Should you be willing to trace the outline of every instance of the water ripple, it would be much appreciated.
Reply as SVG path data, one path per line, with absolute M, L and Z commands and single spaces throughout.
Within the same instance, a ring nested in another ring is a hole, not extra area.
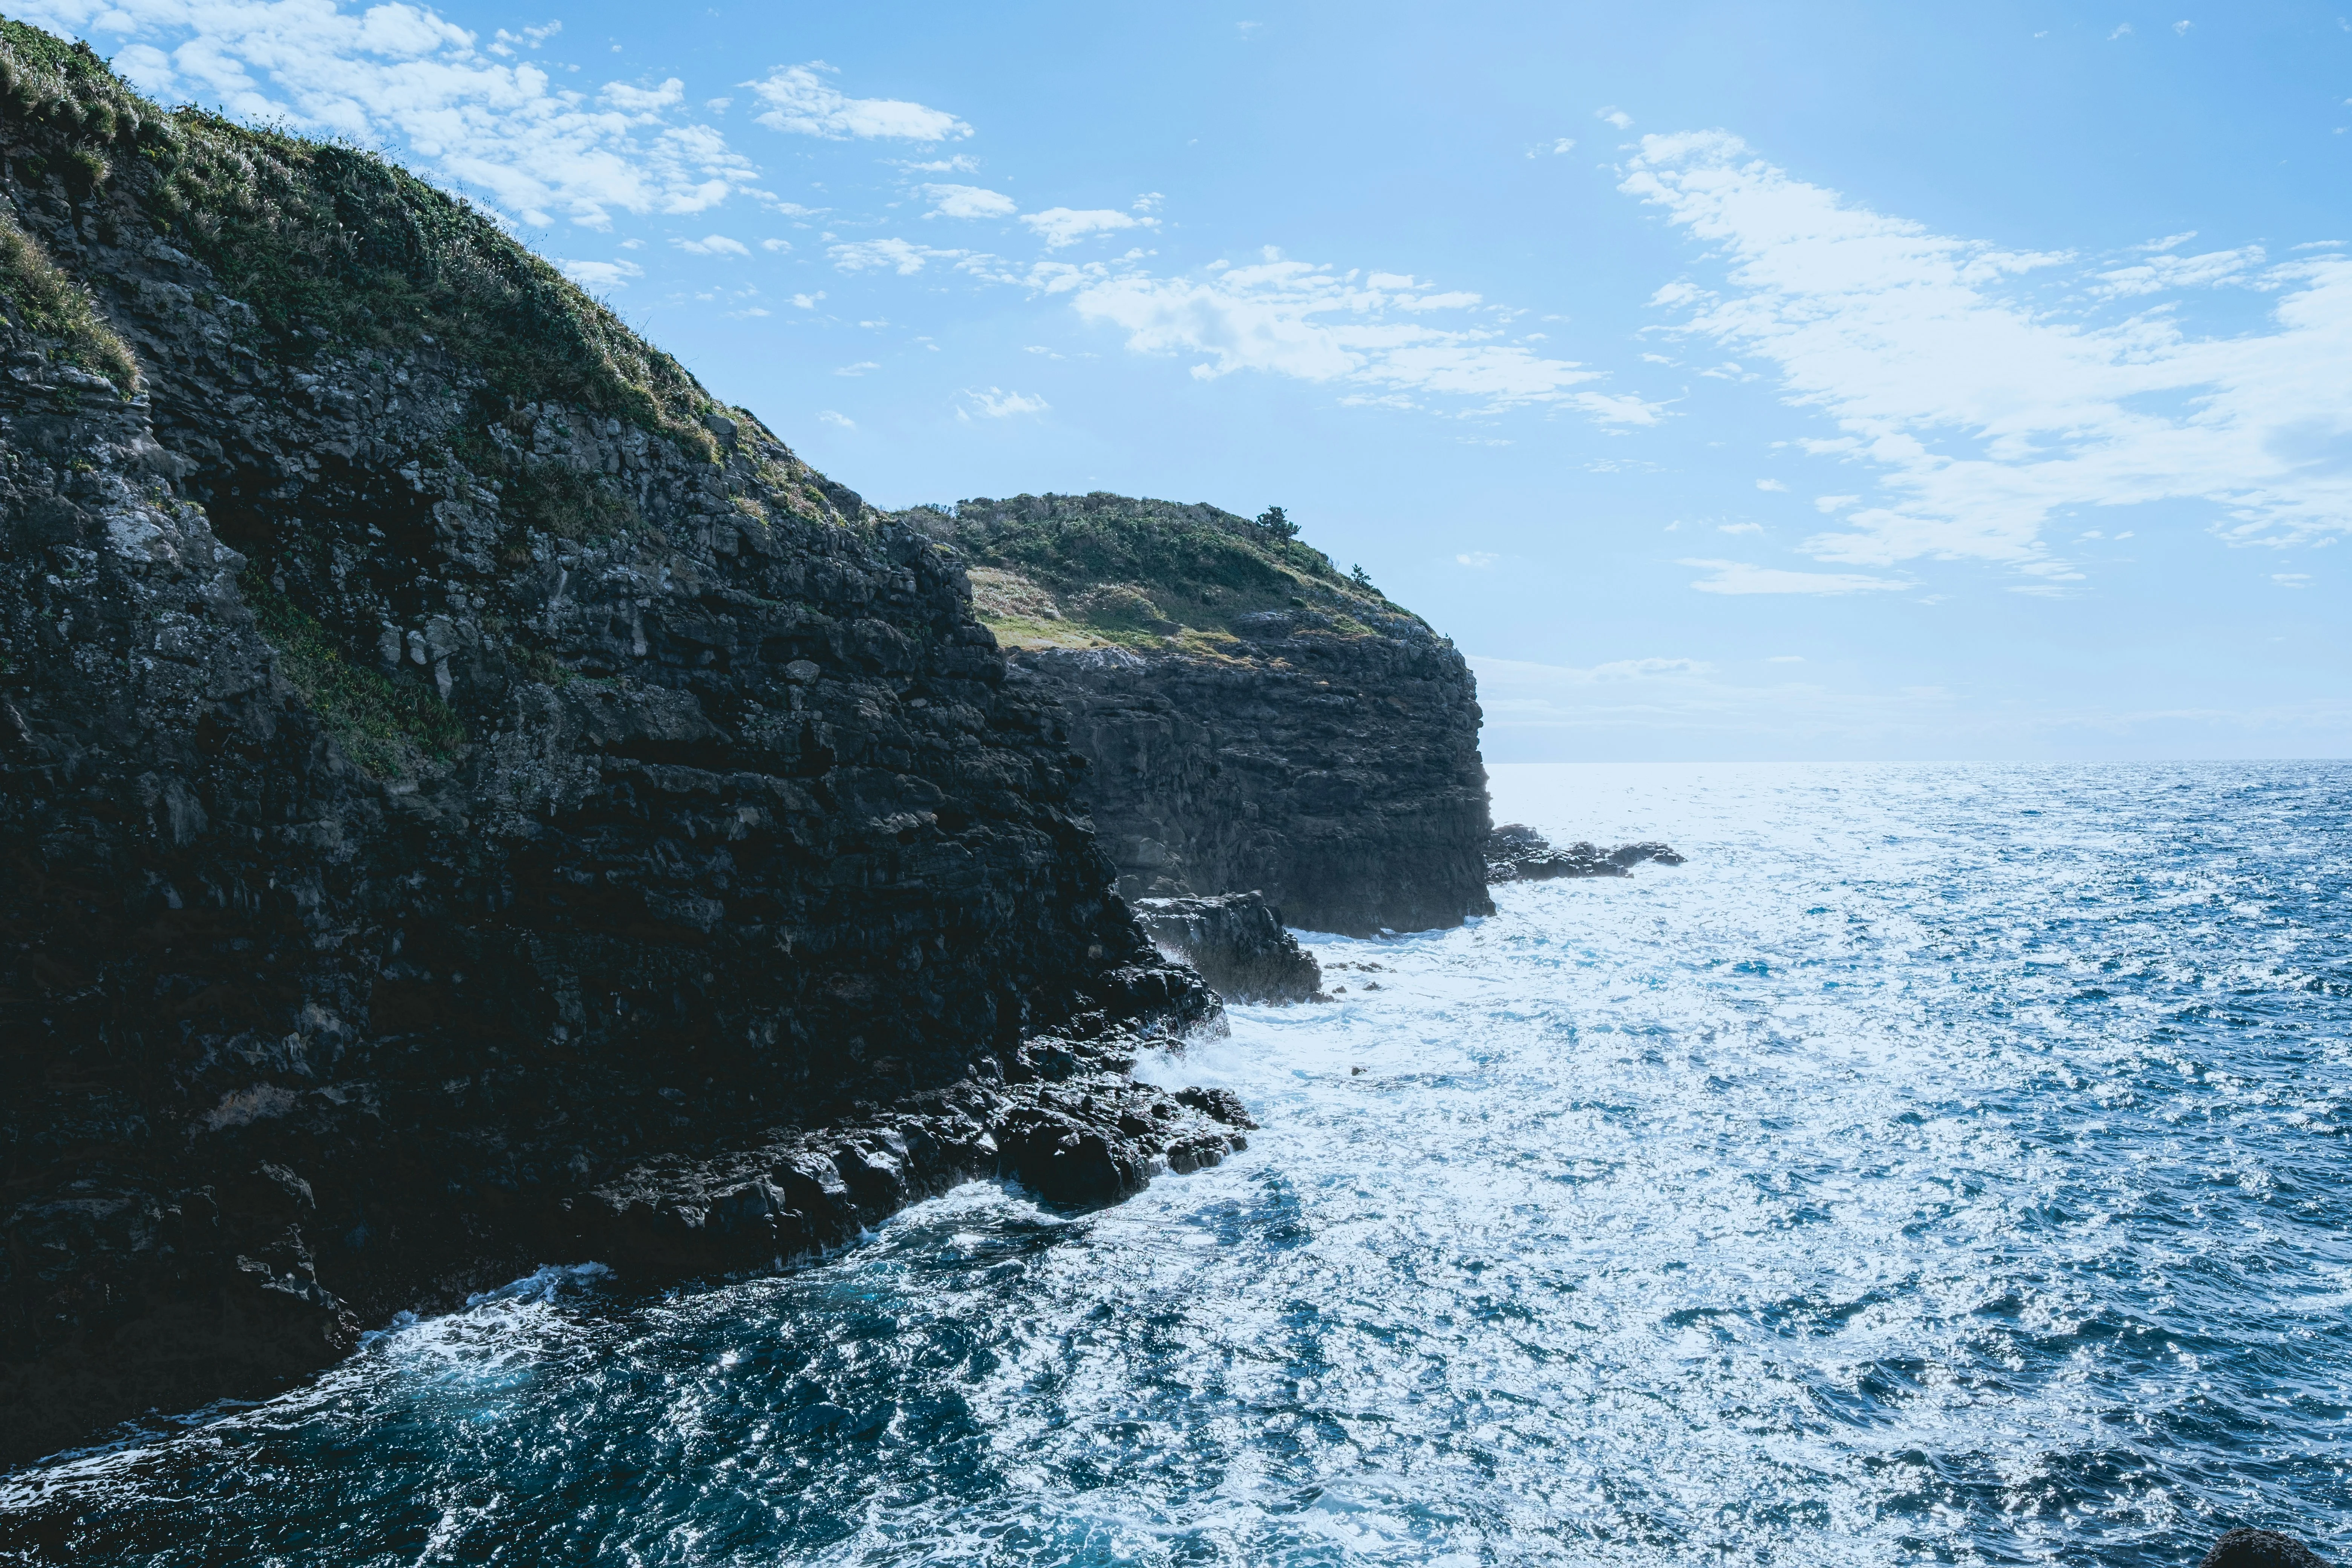
M 1500 913 L 1471 930 L 1319 948 L 1346 995 L 1328 1007 L 1240 1010 L 1233 1038 L 1149 1071 L 1235 1088 L 1267 1126 L 1244 1158 L 1076 1218 L 978 1184 L 908 1213 L 854 1251 L 806 1272 L 643 1298 L 590 1269 L 550 1270 L 453 1317 L 398 1325 L 299 1394 L 0 1480 L 0 1545 L 28 1558 L 119 1563 L 1138 1563 L 2188 1564 L 2230 1523 L 2284 1524 L 2338 1552 L 2352 1545 L 2352 1230 L 2351 767 L 2273 764 L 2179 767 L 1498 768 L 1497 813 L 1575 837 L 1671 839 L 1691 861 L 1623 880 L 1503 889 Z

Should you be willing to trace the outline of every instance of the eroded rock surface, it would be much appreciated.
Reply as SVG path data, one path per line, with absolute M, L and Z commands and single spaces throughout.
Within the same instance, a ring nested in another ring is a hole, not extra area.
M 898 515 L 909 528 L 951 542 L 972 566 L 982 616 L 1011 649 L 1013 682 L 1066 713 L 1074 749 L 1089 760 L 1078 789 L 1130 900 L 1258 890 L 1295 927 L 1355 935 L 1453 926 L 1490 910 L 1482 852 L 1490 827 L 1474 677 L 1453 644 L 1359 576 L 1346 575 L 1276 519 L 1253 521 L 1209 506 L 1095 494 L 963 501 L 951 516 L 924 509 Z
M 703 1269 L 818 1245 L 951 1174 L 1003 1172 L 1088 1202 L 1231 1146 L 1221 1122 L 1092 1063 L 1053 1084 L 1027 1068 L 1037 1036 L 1137 1044 L 1214 1024 L 1215 999 L 1134 926 L 1087 826 L 1060 710 L 1006 674 L 950 552 L 874 514 L 470 211 L 365 155 L 156 110 L 58 40 L 9 22 L 0 41 L 0 1460 L 55 1449 L 116 1418 L 274 1389 L 341 1354 L 362 1327 L 644 1234 L 736 1235 L 747 1198 L 709 1174 L 741 1151 L 822 1152 L 849 1196 L 814 1205 L 769 1163 L 780 1228 L 750 1249 L 647 1243 L 627 1256 Z
M 1321 976 L 1316 957 L 1300 945 L 1260 891 L 1201 898 L 1144 899 L 1132 906 L 1139 922 L 1161 952 L 1191 965 L 1226 1000 L 1290 1004 L 1314 999 L 1320 992 Z

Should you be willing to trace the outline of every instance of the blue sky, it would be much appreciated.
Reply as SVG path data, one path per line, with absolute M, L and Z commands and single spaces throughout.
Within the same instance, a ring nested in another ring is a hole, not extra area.
M 2352 22 L 2331 5 L 990 5 L 373 6 L 325 0 L 15 0 L 15 14 L 87 37 L 151 92 L 361 140 L 477 198 L 831 474 L 884 505 L 1095 488 L 1257 510 L 1282 503 L 1318 544 L 1453 635 L 1480 670 L 1490 760 L 2352 756 L 2352 653 L 2340 544 L 2352 511 Z

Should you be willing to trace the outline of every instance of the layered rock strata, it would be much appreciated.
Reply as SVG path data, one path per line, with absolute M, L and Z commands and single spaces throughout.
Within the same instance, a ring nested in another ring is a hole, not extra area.
M 1190 1104 L 1127 1084 L 1116 1062 L 1142 1040 L 1214 1024 L 1215 999 L 1136 929 L 1089 831 L 1061 709 L 1007 673 L 952 554 L 813 471 L 748 414 L 726 407 L 479 215 L 371 158 L 144 103 L 80 48 L 0 22 L 0 1460 L 54 1449 L 118 1418 L 274 1389 L 341 1354 L 361 1325 L 603 1248 L 700 1271 L 815 1247 L 956 1174 L 1005 1171 L 1050 1193 L 1096 1199 L 1230 1148 L 1231 1106 Z M 1070 1062 L 1055 1085 L 1025 1043 L 1045 1034 Z
M 1298 943 L 1261 893 L 1254 891 L 1202 898 L 1143 899 L 1132 906 L 1139 922 L 1160 952 L 1192 967 L 1221 996 L 1230 1000 L 1281 1004 L 1318 999 L 1322 979 L 1317 959 Z
M 1474 678 L 1450 640 L 1285 531 L 1211 508 L 1097 494 L 963 501 L 953 511 L 902 513 L 909 526 L 951 542 L 971 564 L 980 614 L 1012 650 L 1012 683 L 1066 713 L 1074 747 L 1090 762 L 1078 789 L 1130 900 L 1256 890 L 1294 927 L 1358 935 L 1458 925 L 1468 915 L 1488 912 L 1483 850 L 1490 828 Z

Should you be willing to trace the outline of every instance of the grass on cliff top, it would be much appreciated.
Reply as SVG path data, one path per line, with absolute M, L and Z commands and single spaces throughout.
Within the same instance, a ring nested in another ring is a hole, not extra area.
M 1219 508 L 1095 493 L 1085 496 L 1023 496 L 1005 500 L 980 500 L 902 514 L 925 531 L 951 541 L 971 564 L 976 613 L 1008 647 L 1177 648 L 1210 656 L 1238 654 L 1244 648 L 1232 629 L 1242 617 L 1270 610 L 1315 611 L 1335 635 L 1362 636 L 1406 613 L 1366 582 L 1340 574 L 1324 552 Z
M 326 627 L 275 589 L 257 569 L 247 569 L 238 584 L 264 637 L 278 653 L 280 668 L 353 763 L 373 776 L 386 778 L 411 772 L 419 757 L 446 762 L 467 738 L 461 720 L 436 693 L 417 681 L 395 681 L 379 671 L 351 663 Z
M 35 239 L 22 231 L 7 208 L 0 205 L 0 318 L 16 328 L 58 342 L 58 357 L 85 371 L 105 377 L 128 397 L 138 390 L 139 372 L 132 355 L 93 302 L 88 289 L 57 266 Z
M 107 192 L 143 211 L 146 219 L 211 268 L 227 292 L 255 311 L 257 347 L 289 363 L 306 363 L 330 345 L 404 349 L 429 337 L 458 360 L 480 368 L 495 391 L 518 401 L 557 400 L 620 418 L 712 458 L 717 447 L 701 422 L 712 401 L 676 360 L 644 342 L 609 310 L 509 237 L 486 215 L 360 148 L 240 125 L 198 110 L 165 110 L 130 89 L 86 47 L 0 16 L 0 110 L 46 131 L 55 156 L 31 158 L 26 174 L 56 173 L 79 203 Z

